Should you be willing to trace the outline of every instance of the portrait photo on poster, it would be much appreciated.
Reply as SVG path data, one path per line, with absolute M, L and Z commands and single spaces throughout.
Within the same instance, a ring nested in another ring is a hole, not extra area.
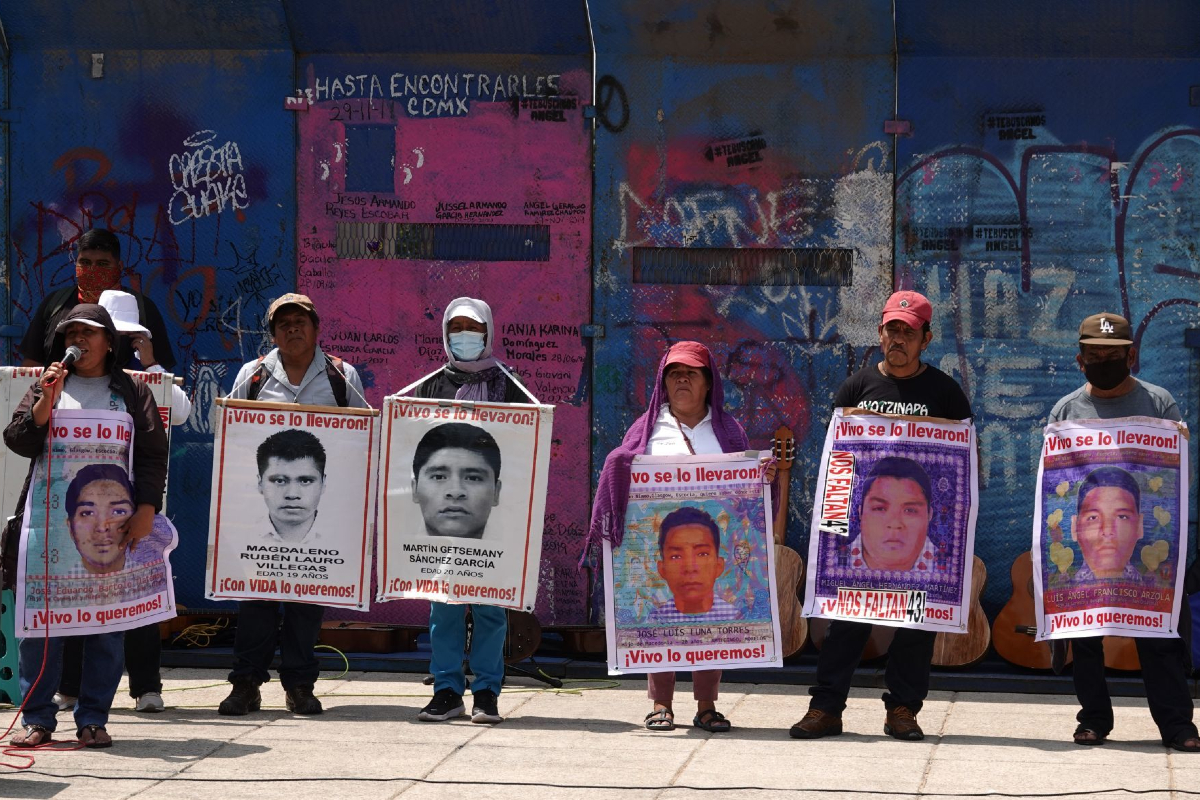
M 37 618 L 47 604 L 42 588 L 48 575 L 51 588 L 49 607 L 64 612 L 57 636 L 88 629 L 88 623 L 111 626 L 116 617 L 131 625 L 137 614 L 124 609 L 116 616 L 105 609 L 157 598 L 154 603 L 144 603 L 146 618 L 164 618 L 174 615 L 169 554 L 178 544 L 178 535 L 167 517 L 155 515 L 149 535 L 135 542 L 123 541 L 135 508 L 133 487 L 123 463 L 84 462 L 85 450 L 94 458 L 104 458 L 96 451 L 111 449 L 103 445 L 65 445 L 49 489 L 49 502 L 33 503 L 33 496 L 47 497 L 45 471 L 37 470 L 26 512 L 30 523 L 23 533 L 26 540 L 20 551 L 18 583 L 18 612 L 26 630 L 39 628 Z M 45 560 L 29 554 L 42 552 L 40 539 L 49 528 Z M 66 450 L 73 450 L 78 459 L 69 462 Z M 47 526 L 45 513 L 47 504 L 51 508 Z
M 932 601 L 956 604 L 961 601 L 963 576 L 967 559 L 971 492 L 969 452 L 962 448 L 899 442 L 859 449 L 854 443 L 843 443 L 841 453 L 854 455 L 856 476 L 848 498 L 848 535 L 821 533 L 818 551 L 818 594 L 836 596 L 838 586 L 888 584 L 892 588 L 927 590 Z
M 1102 606 L 1113 606 L 1165 613 L 1172 611 L 1181 543 L 1179 468 L 1147 458 L 1141 464 L 1128 457 L 1120 464 L 1093 463 L 1044 469 L 1041 494 L 1044 525 L 1040 545 L 1045 613 L 1052 614 Z
M 314 431 L 296 427 L 239 426 L 235 437 L 227 434 L 223 451 L 220 531 L 249 545 L 270 545 L 354 551 L 361 548 L 364 518 L 364 498 L 368 483 L 369 435 L 348 435 L 343 431 Z
M 761 498 L 730 497 L 715 499 L 663 500 L 628 504 L 626 534 L 621 546 L 614 551 L 614 606 L 618 623 L 624 626 L 706 625 L 729 621 L 767 622 L 771 620 L 769 579 L 767 574 Z
M 532 429 L 454 421 L 431 424 L 393 424 L 387 492 L 390 535 L 406 540 L 434 543 L 484 544 L 490 547 L 522 546 L 528 537 L 534 443 Z

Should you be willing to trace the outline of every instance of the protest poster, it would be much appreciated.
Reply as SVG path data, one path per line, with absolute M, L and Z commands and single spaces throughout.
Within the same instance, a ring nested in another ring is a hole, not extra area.
M 1143 417 L 1117 419 L 1056 422 L 1046 426 L 1035 497 L 1032 552 L 1037 641 L 1104 635 L 1143 637 L 1176 637 L 1186 562 L 1189 471 L 1186 426 L 1179 422 Z
M 769 487 L 762 481 L 762 467 L 757 452 L 695 456 L 638 456 L 633 459 L 623 539 L 618 548 L 604 542 L 607 653 L 610 674 L 748 667 L 782 667 Z
M 169 519 L 156 514 L 151 534 L 133 545 L 121 546 L 124 526 L 136 509 L 131 478 L 131 444 L 134 434 L 132 418 L 125 412 L 90 410 L 55 411 L 49 429 L 46 455 L 38 460 L 25 505 L 18 560 L 16 606 L 19 636 L 61 636 L 120 631 L 172 618 L 176 615 L 169 555 L 179 540 Z
M 383 497 L 378 600 L 425 599 L 451 603 L 478 603 L 533 612 L 538 586 L 554 406 L 421 399 L 394 395 L 384 399 Z
M 26 392 L 41 374 L 43 367 L 0 367 L 0 424 L 7 425 Z M 4 515 L 13 513 L 28 470 L 28 460 L 0 446 L 0 509 Z M 171 430 L 170 419 L 173 395 L 171 387 L 175 379 L 171 373 L 154 373 L 127 371 L 130 376 L 150 386 L 169 439 Z M 165 513 L 166 489 L 164 485 L 164 501 L 163 512 Z
M 379 423 L 377 410 L 218 399 L 205 596 L 215 600 L 281 600 L 360 610 L 369 610 L 371 544 L 375 505 Z
M 972 563 L 977 505 L 977 463 L 975 431 L 971 422 L 875 414 L 855 409 L 835 409 L 827 434 L 814 502 L 803 613 L 808 616 L 954 633 L 966 632 L 971 593 Z

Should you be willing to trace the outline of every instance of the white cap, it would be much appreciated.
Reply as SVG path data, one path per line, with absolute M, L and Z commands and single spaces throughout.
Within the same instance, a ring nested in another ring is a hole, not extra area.
M 144 335 L 148 338 L 152 338 L 150 331 L 139 323 L 139 313 L 137 300 L 132 294 L 117 290 L 105 290 L 100 294 L 99 303 L 109 313 L 117 330 L 122 333 L 139 333 Z

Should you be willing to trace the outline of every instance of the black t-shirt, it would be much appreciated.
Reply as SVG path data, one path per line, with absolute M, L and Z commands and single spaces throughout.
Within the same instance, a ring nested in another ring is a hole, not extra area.
M 929 416 L 955 420 L 963 420 L 972 417 L 970 403 L 958 383 L 940 370 L 928 365 L 916 376 L 902 379 L 892 378 L 881 373 L 877 363 L 862 368 L 845 380 L 835 395 L 834 407 L 854 407 L 880 413 L 914 416 Z
M 79 301 L 76 284 L 70 286 L 52 292 L 45 297 L 31 317 L 29 326 L 19 346 L 22 357 L 39 361 L 48 367 L 57 325 Z M 168 334 L 160 312 L 151 300 L 134 291 L 125 289 L 137 299 L 144 313 L 139 322 L 150 331 L 155 361 L 167 371 L 172 371 L 176 365 Z M 58 308 L 50 308 L 52 304 Z

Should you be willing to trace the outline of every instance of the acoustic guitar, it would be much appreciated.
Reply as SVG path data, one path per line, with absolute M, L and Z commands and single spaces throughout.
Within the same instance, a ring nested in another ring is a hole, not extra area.
M 980 662 L 986 654 L 991 641 L 991 630 L 986 616 L 980 604 L 980 596 L 986 584 L 987 572 L 983 561 L 977 556 L 973 556 L 971 600 L 966 632 L 961 634 L 944 632 L 939 632 L 935 638 L 932 665 L 944 667 L 961 667 L 973 665 Z
M 776 583 L 779 605 L 778 613 L 780 624 L 782 655 L 787 658 L 802 649 L 808 634 L 808 624 L 802 613 L 801 593 L 805 574 L 803 559 L 791 548 L 785 544 L 790 490 L 790 474 L 795 456 L 794 434 L 788 426 L 782 426 L 775 431 L 772 444 L 773 454 L 777 461 L 776 480 L 780 487 L 780 500 L 774 511 L 773 528 Z
M 1032 578 L 1032 553 L 1027 551 L 1015 558 L 1011 571 L 1013 591 L 1011 597 L 993 623 L 993 641 L 999 655 L 1011 663 L 1032 669 L 1051 669 L 1050 643 L 1034 641 L 1036 618 L 1034 606 L 1034 588 Z M 1135 641 L 1129 637 L 1107 636 L 1104 640 L 1105 666 L 1113 669 L 1135 671 L 1141 668 Z M 1066 663 L 1072 661 L 1072 654 L 1068 651 Z

